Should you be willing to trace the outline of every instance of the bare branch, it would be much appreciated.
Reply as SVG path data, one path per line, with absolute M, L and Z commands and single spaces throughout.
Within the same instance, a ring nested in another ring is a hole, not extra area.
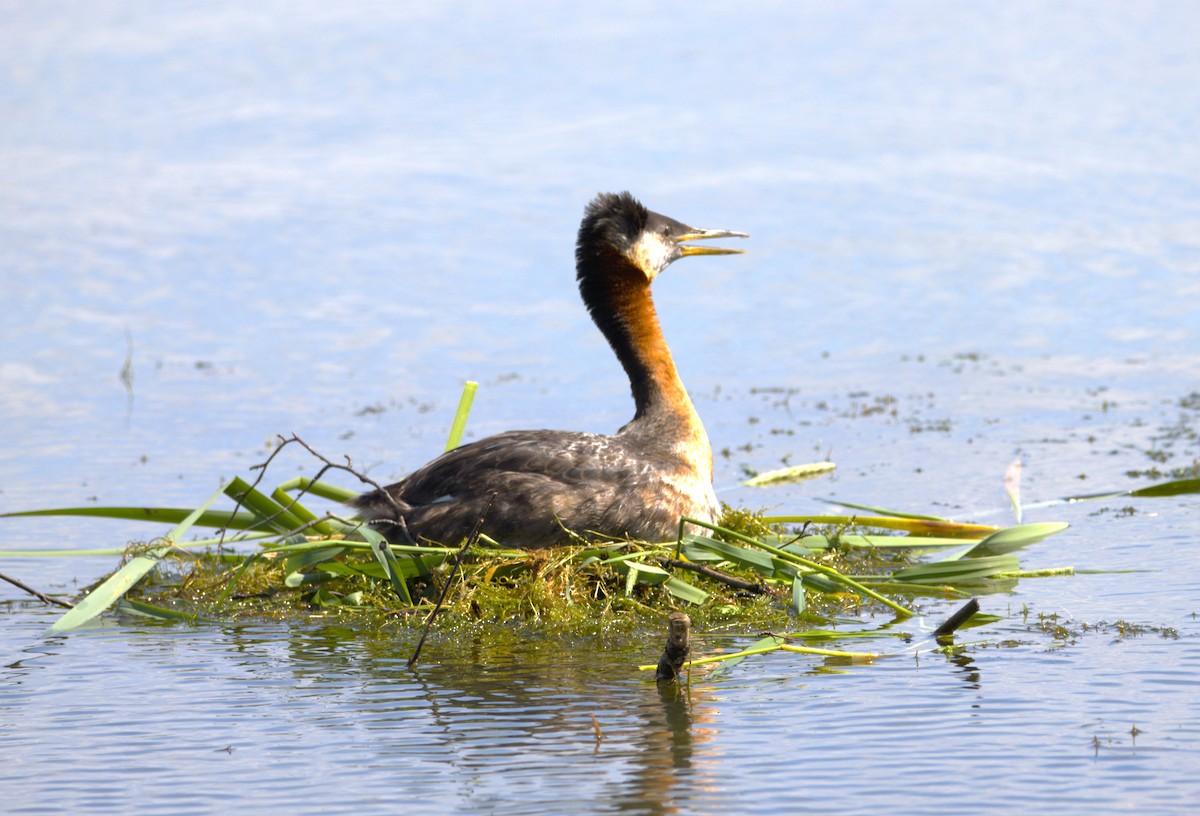
M 18 580 L 0 572 L 0 578 L 34 596 L 46 603 L 63 607 L 68 609 L 73 608 L 73 604 L 52 597 L 38 591 Z
M 665 567 L 685 569 L 708 577 L 725 584 L 735 589 L 755 594 L 766 594 L 771 591 L 764 585 L 740 579 L 701 564 L 669 558 L 662 557 L 657 560 Z

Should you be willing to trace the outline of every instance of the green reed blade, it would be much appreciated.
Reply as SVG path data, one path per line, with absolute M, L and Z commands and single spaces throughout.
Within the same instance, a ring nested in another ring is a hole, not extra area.
M 1188 478 L 1152 485 L 1128 491 L 1130 496 L 1139 497 L 1162 497 L 1196 493 L 1200 493 L 1200 478 Z
M 290 513 L 299 518 L 303 524 L 308 524 L 310 530 L 325 535 L 333 535 L 334 531 L 330 525 L 323 521 L 315 514 L 301 503 L 298 499 L 293 497 L 281 487 L 277 487 L 272 494 L 272 498 Z
M 725 559 L 767 575 L 771 575 L 776 572 L 778 565 L 777 560 L 760 550 L 743 547 L 714 539 L 701 536 L 688 536 L 682 553 L 691 560 L 690 552 L 694 552 L 695 547 L 718 554 Z
M 194 511 L 166 536 L 167 546 L 159 547 L 134 557 L 84 598 L 73 608 L 56 620 L 49 630 L 58 633 L 75 629 L 87 623 L 108 609 L 154 567 L 162 557 L 172 549 L 174 542 L 184 535 L 211 504 L 223 495 L 224 490 L 219 490 Z
M 1042 503 L 1044 505 L 1128 496 L 1135 497 L 1164 497 L 1196 493 L 1200 493 L 1200 478 L 1186 478 L 1150 485 L 1135 489 L 1069 496 L 1059 500 Z
M 968 549 L 955 558 L 977 558 L 983 556 L 1003 555 L 1041 541 L 1047 537 L 1067 529 L 1069 524 L 1061 522 L 1043 522 L 1019 525 L 1001 530 L 989 536 Z
M 982 538 L 1002 528 L 989 525 L 972 524 L 932 519 L 907 518 L 882 516 L 808 515 L 786 515 L 784 516 L 763 516 L 761 522 L 768 524 L 800 524 L 805 522 L 830 525 L 853 525 L 859 527 L 867 527 L 902 530 L 912 534 L 964 538 Z
M 286 491 L 301 491 L 340 503 L 344 503 L 358 496 L 359 492 L 307 477 L 299 476 L 280 484 L 279 489 Z
M 633 582 L 648 585 L 656 585 L 664 583 L 671 578 L 670 573 L 657 566 L 630 560 L 614 560 L 611 565 L 622 575 L 626 576 L 628 587 L 631 575 Z
M 857 510 L 863 510 L 887 517 L 931 521 L 951 521 L 943 517 L 893 510 L 862 504 L 853 503 L 834 499 L 816 499 L 821 502 Z
M 806 594 L 803 582 L 803 576 L 798 574 L 793 578 L 792 585 L 792 598 L 791 607 L 794 613 L 798 615 L 802 614 L 805 610 L 806 606 Z
M 905 582 L 909 581 L 934 584 L 941 583 L 954 584 L 985 579 L 1004 573 L 1014 572 L 1019 569 L 1019 560 L 1016 556 L 1006 555 L 997 555 L 958 560 L 947 560 L 913 566 L 899 570 L 891 575 L 892 580 Z
M 964 546 L 964 538 L 941 538 L 921 536 L 873 535 L 843 534 L 836 537 L 836 542 L 843 546 L 876 549 L 938 549 Z M 828 549 L 834 542 L 830 536 L 818 535 L 805 535 L 797 544 L 806 549 L 815 551 Z
M 177 524 L 190 517 L 194 510 L 189 508 L 118 507 L 71 507 L 4 513 L 0 517 L 73 516 L 83 517 L 104 518 L 160 523 Z M 255 514 L 242 511 L 234 514 L 218 511 L 207 511 L 195 520 L 194 526 L 243 530 L 250 529 L 257 525 L 259 519 Z
M 709 593 L 680 578 L 673 576 L 662 584 L 673 596 L 688 603 L 699 605 L 706 603 L 710 597 Z
M 460 445 L 474 398 L 479 384 L 473 381 L 466 381 L 446 445 L 445 451 L 452 450 Z
M 830 567 L 769 545 L 738 532 L 701 520 L 685 517 L 680 521 L 680 530 L 688 523 L 718 531 L 729 537 L 734 538 L 750 546 L 759 548 L 783 561 L 798 565 L 823 574 L 830 579 L 844 585 L 859 595 L 869 597 L 890 608 L 899 615 L 912 616 L 912 611 Z
M 189 624 L 202 623 L 216 623 L 216 621 L 202 618 L 194 613 L 180 611 L 150 604 L 128 598 L 121 598 L 116 603 L 115 608 L 118 612 L 131 613 L 164 621 Z
M 743 482 L 742 486 L 763 488 L 773 486 L 793 484 L 812 479 L 836 469 L 836 465 L 831 462 L 821 462 L 787 467 L 761 473 Z
M 248 510 L 260 516 L 260 522 L 282 533 L 302 526 L 303 522 L 300 517 L 287 510 L 273 499 L 256 489 L 239 477 L 235 477 L 224 489 L 224 493 Z
M 361 532 L 371 545 L 371 550 L 390 583 L 394 592 L 399 600 L 407 607 L 413 606 L 412 598 L 407 585 L 407 578 L 404 574 L 396 556 L 389 545 L 385 537 L 375 530 L 364 527 Z
M 61 550 L 40 549 L 32 550 L 0 550 L 0 557 L 82 557 L 123 555 L 129 547 L 104 547 L 100 548 Z M 275 537 L 276 533 L 260 533 L 250 532 L 223 539 L 213 538 L 176 543 L 175 548 L 190 550 L 210 548 L 222 544 L 226 546 L 237 543 Z

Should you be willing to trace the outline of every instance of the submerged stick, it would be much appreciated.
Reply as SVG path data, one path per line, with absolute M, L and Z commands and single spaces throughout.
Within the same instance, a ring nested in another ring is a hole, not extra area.
M 935 629 L 933 634 L 935 638 L 945 637 L 951 635 L 971 618 L 974 614 L 980 610 L 980 605 L 977 599 L 972 598 L 952 615 L 945 622 Z
M 698 573 L 738 590 L 757 595 L 765 594 L 770 591 L 766 586 L 732 576 L 701 564 L 663 557 L 657 560 L 665 567 L 683 569 Z
M 460 567 L 464 557 L 469 548 L 478 542 L 484 521 L 489 513 L 495 497 L 494 492 L 489 498 L 480 516 L 475 523 L 466 540 L 458 552 L 450 573 L 444 585 L 434 608 L 427 618 L 424 629 L 412 656 L 406 664 L 406 668 L 410 670 L 414 667 L 435 619 L 441 609 L 450 587 Z
M 663 681 L 677 680 L 680 671 L 690 652 L 689 638 L 691 621 L 688 615 L 677 612 L 671 614 L 668 619 L 668 639 L 656 671 L 656 680 Z
M 29 593 L 46 603 L 60 606 L 68 609 L 73 608 L 73 604 L 54 598 L 38 591 L 18 580 L 0 572 L 0 579 L 1 579 Z

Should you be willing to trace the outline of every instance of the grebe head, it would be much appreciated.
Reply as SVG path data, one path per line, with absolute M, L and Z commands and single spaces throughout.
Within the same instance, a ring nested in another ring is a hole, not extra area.
M 733 237 L 750 237 L 743 232 L 698 229 L 647 209 L 628 192 L 599 194 L 586 208 L 578 239 L 577 258 L 581 263 L 590 256 L 613 252 L 625 258 L 651 281 L 664 269 L 677 259 L 692 255 L 712 255 L 741 254 L 743 250 L 716 247 L 687 245 L 687 241 Z

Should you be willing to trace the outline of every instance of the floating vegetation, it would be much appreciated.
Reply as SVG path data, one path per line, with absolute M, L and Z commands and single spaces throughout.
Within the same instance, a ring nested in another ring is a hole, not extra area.
M 198 508 L 65 508 L 22 515 L 81 515 L 177 523 L 163 538 L 127 549 L 124 564 L 53 625 L 56 632 L 76 628 L 116 604 L 118 610 L 170 620 L 287 616 L 316 611 L 421 620 L 444 595 L 442 617 L 464 623 L 520 621 L 560 629 L 590 627 L 627 618 L 656 620 L 685 607 L 701 626 L 745 624 L 761 629 L 803 617 L 818 620 L 854 612 L 885 611 L 900 618 L 912 614 L 908 601 L 918 597 L 958 597 L 1003 586 L 1020 567 L 1014 551 L 1065 528 L 1065 524 L 1030 524 L 1007 528 L 895 515 L 821 515 L 770 517 L 727 508 L 722 525 L 697 524 L 703 533 L 683 532 L 671 543 L 576 540 L 562 547 L 531 551 L 512 549 L 484 536 L 468 547 L 390 545 L 377 531 L 331 512 L 320 516 L 307 506 L 310 495 L 343 502 L 352 492 L 317 481 L 296 478 L 268 494 L 237 477 Z M 185 542 L 184 536 L 203 526 L 219 528 L 218 534 Z M 231 510 L 210 509 L 221 498 L 233 503 Z
M 292 480 L 268 494 L 237 477 L 198 508 L 69 508 L 25 514 L 84 515 L 177 523 L 162 539 L 126 550 L 126 562 L 53 626 L 57 632 L 77 627 L 111 607 L 172 620 L 282 615 L 317 610 L 404 617 L 428 611 L 444 592 L 445 616 L 465 621 L 536 621 L 555 627 L 589 625 L 628 614 L 659 617 L 686 606 L 703 623 L 753 622 L 758 626 L 803 614 L 830 615 L 868 607 L 907 617 L 912 611 L 896 597 L 958 595 L 962 586 L 1019 568 L 1010 549 L 1038 540 L 1066 525 L 1027 525 L 1006 530 L 934 520 L 893 517 L 803 516 L 770 519 L 741 510 L 727 510 L 723 526 L 694 522 L 704 533 L 682 532 L 674 542 L 575 542 L 549 550 L 514 550 L 484 537 L 468 548 L 390 545 L 378 532 L 330 512 L 320 517 L 299 499 L 315 495 L 343 502 L 352 493 L 308 478 Z M 184 542 L 184 536 L 202 525 L 221 529 L 218 535 Z M 210 509 L 222 497 L 235 503 L 228 511 Z M 943 553 L 935 562 L 923 564 L 919 560 L 928 553 Z M 457 565 L 458 585 L 449 587 Z
M 684 519 L 673 542 L 590 541 L 564 531 L 565 546 L 531 551 L 515 549 L 482 535 L 451 547 L 394 545 L 375 530 L 341 514 L 342 504 L 357 493 L 320 480 L 330 471 L 344 471 L 372 483 L 347 464 L 333 463 L 295 436 L 281 440 L 251 483 L 236 477 L 197 508 L 81 507 L 11 513 L 6 516 L 79 516 L 138 520 L 175 526 L 163 537 L 128 548 L 0 553 L 27 556 L 123 554 L 123 565 L 88 592 L 51 627 L 60 633 L 82 626 L 108 610 L 171 621 L 226 620 L 319 614 L 353 616 L 365 625 L 399 621 L 417 627 L 431 623 L 437 609 L 440 628 L 517 623 L 560 632 L 650 624 L 659 629 L 670 614 L 685 610 L 698 628 L 782 632 L 799 622 L 818 625 L 853 614 L 882 614 L 901 619 L 913 614 L 912 604 L 919 598 L 961 598 L 1010 589 L 1020 577 L 1071 574 L 1071 567 L 1023 573 L 1016 552 L 1068 527 L 1059 521 L 998 527 L 843 503 L 853 514 L 766 515 L 727 507 L 719 525 Z M 287 446 L 299 446 L 324 463 L 315 476 L 292 479 L 267 492 L 261 486 L 273 458 Z M 1062 502 L 1109 496 L 1154 497 L 1200 492 L 1200 480 L 1184 479 L 1115 494 L 1070 497 Z M 793 642 L 803 635 L 787 635 L 745 650 L 806 649 L 852 661 L 871 659 L 871 653 L 843 652 Z M 830 464 L 763 474 L 766 482 L 786 483 Z M 448 447 L 458 445 L 474 388 L 467 387 Z M 310 507 L 314 499 L 337 503 L 323 514 Z M 214 532 L 186 540 L 203 528 Z
M 817 463 L 787 467 L 758 474 L 744 481 L 742 485 L 750 487 L 769 487 L 797 483 L 818 477 L 834 470 L 836 465 L 830 462 Z

